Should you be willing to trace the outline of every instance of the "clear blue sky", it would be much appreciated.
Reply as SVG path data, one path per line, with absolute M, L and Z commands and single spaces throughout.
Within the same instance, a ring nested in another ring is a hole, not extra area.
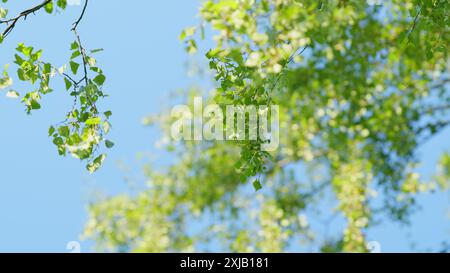
M 79 30 L 85 45 L 89 49 L 102 47 L 106 50 L 97 56 L 98 62 L 108 76 L 106 91 L 111 95 L 103 106 L 113 111 L 113 128 L 111 136 L 117 145 L 110 152 L 105 166 L 93 176 L 88 175 L 83 164 L 71 158 L 60 158 L 47 135 L 47 129 L 50 124 L 63 120 L 63 116 L 72 103 L 61 88 L 44 98 L 41 110 L 28 117 L 18 100 L 12 100 L 0 95 L 0 251 L 66 252 L 66 243 L 78 239 L 87 218 L 85 207 L 95 191 L 114 194 L 126 191 L 128 186 L 124 179 L 125 173 L 118 168 L 118 162 L 124 162 L 135 170 L 141 165 L 136 159 L 136 153 L 147 152 L 155 157 L 158 152 L 153 146 L 159 135 L 157 131 L 141 126 L 141 118 L 150 113 L 155 113 L 169 103 L 167 96 L 168 92 L 200 83 L 187 76 L 185 64 L 188 59 L 178 38 L 181 29 L 196 24 L 199 1 L 119 1 L 93 0 Z M 369 239 L 380 241 L 383 251 L 407 251 L 410 247 L 408 237 L 414 238 L 418 249 L 438 248 L 441 241 L 450 237 L 450 225 L 448 215 L 449 195 L 441 194 L 426 195 L 419 199 L 423 209 L 413 217 L 413 229 L 402 228 L 395 224 L 384 224 L 369 233 Z M 68 29 L 81 10 L 81 6 L 69 6 L 67 13 L 50 16 L 42 13 L 37 16 L 30 16 L 25 23 L 21 22 L 3 44 L 0 53 L 0 63 L 11 62 L 18 41 L 44 49 L 43 59 L 60 66 L 66 62 L 73 37 Z M 449 149 L 450 129 L 421 149 L 420 154 L 426 164 L 420 168 L 425 176 L 433 172 L 437 158 L 443 149 Z M 11 15 L 37 1 L 12 1 Z M 82 251 L 91 251 L 92 242 L 82 242 Z M 17 84 L 13 87 L 20 91 L 29 86 Z M 210 42 L 204 41 L 205 47 L 211 46 Z

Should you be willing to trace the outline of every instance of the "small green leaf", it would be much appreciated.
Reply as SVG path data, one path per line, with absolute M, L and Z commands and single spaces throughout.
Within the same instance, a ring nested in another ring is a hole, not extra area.
M 78 43 L 75 41 L 71 44 L 71 49 L 73 50 L 77 50 L 79 47 Z
M 41 105 L 35 100 L 31 100 L 30 104 L 31 108 L 31 109 L 36 110 L 41 108 Z
M 55 129 L 52 125 L 49 129 L 48 133 L 49 137 L 51 136 L 55 133 Z
M 100 74 L 96 76 L 93 80 L 97 85 L 102 86 L 104 83 L 106 79 L 106 77 L 102 74 Z
M 96 63 L 96 59 L 92 57 L 87 57 L 87 61 L 90 67 L 95 67 Z
M 58 128 L 58 132 L 61 136 L 65 137 L 69 137 L 70 133 L 70 130 L 68 126 L 62 126 Z
M 73 52 L 70 59 L 71 59 L 71 60 L 76 58 L 81 55 L 81 54 L 79 50 L 77 50 Z
M 112 116 L 112 112 L 111 111 L 107 111 L 105 112 L 104 113 L 105 117 L 108 119 Z
M 103 125 L 103 129 L 105 134 L 108 134 L 109 133 L 111 128 L 111 124 L 108 122 L 104 122 Z
M 258 191 L 262 189 L 262 186 L 259 180 L 258 179 L 253 182 L 253 186 L 256 191 Z
M 97 49 L 91 50 L 91 52 L 92 54 L 97 53 L 105 50 L 102 48 Z
M 53 6 L 53 2 L 50 2 L 46 4 L 45 7 L 45 11 L 50 14 L 52 13 L 54 8 Z
M 86 120 L 85 124 L 88 125 L 97 125 L 101 123 L 101 118 L 99 117 L 93 117 L 95 118 L 90 118 L 87 120 Z
M 193 27 L 189 27 L 183 30 L 179 37 L 180 41 L 182 41 L 186 39 L 186 38 L 191 36 L 194 35 L 197 28 L 195 26 Z
M 0 90 L 10 86 L 14 83 L 13 82 L 12 78 L 8 77 L 10 76 L 7 76 L 7 74 L 5 78 L 0 78 Z
M 1 7 L 0 8 L 0 18 L 5 18 L 7 16 L 8 12 L 9 11 Z
M 72 82 L 66 78 L 64 78 L 65 83 L 65 87 L 67 91 L 71 89 L 70 88 L 72 87 Z
M 105 146 L 110 149 L 111 148 L 115 145 L 114 142 L 110 141 L 111 140 L 106 140 L 105 142 Z
M 67 0 L 58 0 L 57 2 L 57 6 L 61 8 L 61 9 L 65 9 L 67 5 Z

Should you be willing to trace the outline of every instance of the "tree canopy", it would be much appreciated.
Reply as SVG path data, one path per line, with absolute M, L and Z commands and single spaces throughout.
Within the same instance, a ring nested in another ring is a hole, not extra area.
M 358 0 L 208 0 L 201 3 L 199 25 L 183 29 L 180 36 L 190 54 L 196 54 L 198 44 L 211 33 L 217 45 L 206 54 L 216 85 L 214 93 L 208 97 L 209 102 L 221 105 L 278 105 L 280 109 L 280 148 L 270 153 L 261 149 L 262 140 L 232 141 L 187 141 L 177 142 L 170 138 L 170 127 L 173 120 L 169 113 L 146 117 L 146 124 L 158 124 L 165 133 L 163 141 L 167 150 L 177 158 L 169 168 L 156 170 L 151 163 L 145 166 L 148 188 L 135 195 L 119 195 L 95 202 L 89 206 L 90 217 L 84 236 L 95 239 L 101 248 L 112 251 L 162 252 L 201 250 L 217 240 L 225 251 L 253 252 L 283 252 L 300 241 L 313 245 L 323 252 L 367 252 L 366 232 L 383 216 L 406 223 L 416 207 L 416 197 L 422 192 L 439 190 L 448 191 L 450 184 L 450 154 L 443 151 L 438 173 L 431 179 L 422 178 L 415 168 L 420 162 L 416 152 L 421 145 L 449 126 L 450 97 L 448 92 L 449 74 L 449 2 L 444 0 L 389 0 L 380 5 Z M 83 14 L 72 28 L 75 36 L 69 63 L 70 75 L 41 60 L 42 51 L 20 44 L 15 59 L 19 79 L 38 87 L 36 91 L 24 95 L 22 99 L 28 113 L 40 108 L 39 102 L 46 93 L 51 92 L 49 81 L 54 75 L 60 75 L 75 103 L 62 125 L 52 126 L 49 133 L 62 156 L 67 152 L 89 162 L 88 169 L 92 172 L 99 168 L 106 154 L 96 155 L 98 145 L 103 142 L 108 149 L 114 144 L 105 138 L 110 126 L 111 111 L 101 113 L 94 104 L 105 95 L 101 89 L 106 77 L 83 45 L 76 30 Z M 329 210 L 328 215 L 342 217 L 347 223 L 340 236 L 331 241 L 320 241 L 307 219 L 325 208 Z M 0 40 L 6 39 L 20 19 L 44 7 L 48 13 L 65 8 L 66 0 L 48 1 L 11 19 L 1 19 L 0 26 L 7 26 Z M 5 69 L 0 88 L 9 88 L 12 82 Z M 194 96 L 203 91 L 194 90 L 185 94 L 186 102 L 191 104 Z M 6 10 L 0 7 L 0 18 L 9 18 Z M 8 96 L 19 97 L 20 93 L 10 90 Z M 75 79 L 80 67 L 82 71 L 79 79 Z M 327 207 L 327 200 L 332 200 L 332 207 Z

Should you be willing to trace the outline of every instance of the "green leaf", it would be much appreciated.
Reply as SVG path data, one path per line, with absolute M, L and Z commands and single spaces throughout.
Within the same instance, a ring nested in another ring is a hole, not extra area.
M 90 70 L 100 74 L 102 74 L 102 70 L 100 68 L 96 67 L 90 67 Z
M 105 134 L 108 134 L 109 133 L 111 128 L 111 124 L 108 122 L 104 122 L 103 125 L 103 129 Z
M 1 7 L 0 8 L 0 19 L 3 18 L 5 18 L 7 16 L 8 12 L 9 11 Z
M 79 46 L 77 42 L 75 40 L 71 45 L 71 50 L 75 50 L 79 49 Z
M 85 124 L 88 125 L 97 125 L 101 123 L 101 118 L 99 117 L 93 117 L 95 118 L 90 118 L 87 120 L 86 120 Z
M 69 137 L 68 142 L 71 145 L 77 145 L 82 142 L 82 139 L 77 132 L 75 132 Z
M 72 87 L 72 82 L 66 78 L 64 78 L 65 86 L 65 87 L 67 91 L 71 89 L 70 88 Z
M 52 126 L 51 126 L 48 131 L 49 138 L 51 136 L 56 132 L 54 131 L 56 131 L 54 127 Z
M 12 78 L 11 78 L 8 76 L 7 76 L 3 78 L 0 78 L 0 90 L 10 86 L 13 84 Z
M 71 60 L 76 58 L 81 55 L 81 54 L 79 50 L 77 50 L 73 52 L 70 59 L 71 59 Z
M 186 51 L 190 54 L 195 54 L 197 51 L 197 46 L 196 42 L 192 39 L 191 39 L 187 41 Z
M 90 67 L 95 67 L 96 63 L 96 59 L 92 57 L 87 57 L 87 63 L 88 63 Z
M 61 8 L 61 9 L 65 9 L 67 5 L 67 0 L 58 0 L 57 2 L 57 6 Z
M 112 112 L 111 111 L 107 111 L 105 112 L 104 113 L 105 117 L 108 119 L 112 116 Z
M 194 35 L 197 28 L 195 26 L 193 27 L 189 27 L 183 30 L 179 37 L 180 41 L 182 41 L 186 39 L 186 38 L 191 36 Z
M 79 64 L 75 62 L 71 61 L 70 64 L 71 70 L 74 75 L 76 75 L 78 71 L 80 64 Z
M 35 100 L 31 100 L 30 104 L 31 108 L 31 109 L 36 110 L 41 108 L 41 105 Z
M 45 11 L 50 14 L 52 13 L 54 8 L 53 3 L 52 1 L 48 3 L 45 5 Z
M 68 126 L 62 126 L 58 128 L 58 132 L 61 136 L 65 137 L 69 137 L 70 133 L 70 130 Z
M 253 186 L 256 191 L 258 191 L 262 189 L 262 186 L 259 180 L 258 179 L 253 182 Z
M 105 154 L 101 154 L 101 155 L 96 158 L 95 158 L 93 162 L 87 165 L 87 169 L 91 174 L 97 171 L 103 164 L 105 159 L 106 159 L 106 155 Z
M 100 48 L 98 49 L 91 50 L 91 53 L 94 54 L 105 50 L 102 48 Z

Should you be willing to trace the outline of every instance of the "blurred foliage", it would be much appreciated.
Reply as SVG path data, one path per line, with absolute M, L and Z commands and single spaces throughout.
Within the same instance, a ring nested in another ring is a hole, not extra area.
M 227 142 L 191 142 L 173 143 L 170 139 L 171 116 L 165 114 L 146 118 L 147 123 L 159 123 L 166 133 L 163 143 L 179 160 L 165 170 L 155 170 L 146 165 L 148 189 L 133 197 L 125 195 L 98 200 L 89 206 L 90 218 L 85 235 L 96 240 L 100 249 L 112 251 L 187 251 L 211 249 L 229 251 L 250 252 L 254 251 L 275 252 L 286 251 L 303 243 L 325 252 L 366 252 L 366 231 L 384 214 L 396 221 L 406 222 L 416 207 L 416 194 L 439 189 L 448 190 L 450 175 L 450 156 L 443 154 L 439 173 L 432 179 L 421 178 L 414 170 L 419 162 L 416 153 L 419 146 L 449 125 L 450 97 L 448 91 L 449 2 L 436 0 L 383 1 L 383 5 L 371 5 L 359 0 L 331 0 L 317 1 L 295 0 L 208 0 L 201 5 L 201 25 L 187 28 L 180 34 L 189 53 L 196 53 L 198 37 L 211 27 L 217 46 L 206 54 L 218 86 L 209 101 L 223 105 L 229 104 L 280 105 L 281 146 L 277 151 L 267 155 L 260 149 L 261 141 Z M 328 193 L 335 204 L 327 213 L 332 216 L 337 213 L 346 220 L 346 227 L 338 238 L 322 238 L 308 222 L 308 217 L 314 217 L 314 210 L 322 210 Z M 250 185 L 256 178 L 263 188 L 256 193 Z M 193 91 L 186 99 L 192 101 Z

